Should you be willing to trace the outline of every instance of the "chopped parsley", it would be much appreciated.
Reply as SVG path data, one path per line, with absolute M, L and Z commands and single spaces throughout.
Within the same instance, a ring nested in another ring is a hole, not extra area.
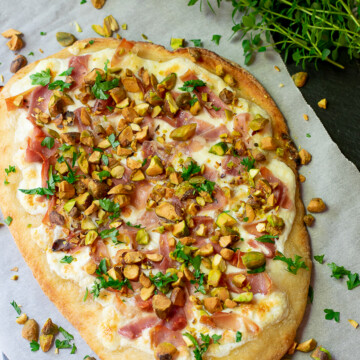
M 195 293 L 199 292 L 205 295 L 206 295 L 206 293 L 204 281 L 205 274 L 200 272 L 200 270 L 198 269 L 194 272 L 195 280 L 190 280 L 191 285 L 192 284 L 196 284 L 199 286 L 195 287 Z M 201 259 L 200 257 L 200 261 L 201 263 Z
M 200 166 L 198 166 L 195 162 L 191 161 L 191 163 L 187 166 L 189 167 L 184 167 L 182 170 L 181 176 L 183 179 L 184 180 L 189 180 L 192 174 L 193 175 L 199 173 L 201 170 Z
M 144 158 L 144 159 L 141 166 L 143 166 L 141 167 L 145 166 L 147 162 L 147 158 Z
M 60 88 L 61 91 L 65 91 L 63 90 L 66 89 L 70 88 L 72 84 L 68 82 L 64 82 L 63 80 L 56 80 L 48 85 L 48 87 L 50 90 L 54 90 L 55 89 Z
M 103 180 L 103 178 L 108 177 L 110 176 L 110 172 L 105 170 L 102 171 L 97 174 L 99 176 L 101 183 Z
M 65 143 L 63 144 L 59 147 L 60 152 L 61 151 L 66 151 L 70 150 L 72 146 Z
M 263 235 L 259 237 L 254 240 L 265 243 L 270 243 L 274 244 L 275 242 L 275 241 L 271 239 L 278 239 L 279 236 L 275 235 L 277 236 L 269 235 Z
M 111 134 L 108 138 L 109 141 L 111 145 L 114 149 L 118 146 L 121 144 L 117 141 L 116 142 L 116 138 L 115 134 Z
M 264 264 L 264 265 L 258 268 L 251 270 L 247 270 L 247 273 L 250 274 L 254 274 L 261 273 L 265 271 L 266 264 Z
M 359 286 L 360 284 L 359 274 L 357 273 L 350 273 L 348 276 L 347 287 L 348 285 L 348 290 L 351 290 Z
M 16 170 L 15 166 L 12 166 L 10 164 L 8 169 L 5 168 L 5 172 L 8 176 L 11 172 L 14 172 L 15 174 Z
M 59 349 L 64 349 L 71 348 L 71 354 L 75 354 L 75 353 L 77 349 L 74 343 L 72 344 L 71 345 L 71 341 L 75 340 L 73 335 L 69 333 L 61 327 L 59 327 L 59 332 L 64 336 L 65 340 L 62 340 L 56 339 L 55 344 L 56 348 Z
M 255 159 L 252 159 L 248 157 L 246 157 L 239 163 L 245 166 L 247 170 L 248 171 L 254 168 Z
M 27 55 L 30 56 L 34 56 L 34 52 L 31 52 Z
M 340 312 L 335 312 L 334 310 L 330 309 L 324 309 L 325 315 L 326 313 L 325 318 L 327 320 L 335 320 L 337 322 L 341 321 L 340 320 Z
M 90 40 L 89 43 L 91 46 L 94 42 L 94 40 Z
M 193 95 L 193 96 L 189 101 L 190 106 L 193 106 L 197 101 L 198 103 L 198 98 L 195 96 L 197 95 Z
M 193 39 L 189 41 L 193 42 L 194 46 L 198 47 L 202 47 L 202 43 L 201 39 Z
M 140 224 L 135 225 L 129 222 L 126 222 L 126 226 L 127 224 L 128 226 L 140 229 L 142 228 L 142 225 Z
M 333 277 L 337 279 L 340 279 L 344 277 L 342 276 L 348 275 L 351 273 L 350 271 L 346 269 L 342 266 L 339 266 L 334 263 L 328 264 L 332 271 L 332 273 L 331 277 Z
M 212 41 L 217 45 L 219 45 L 221 37 L 223 36 L 215 34 L 214 34 L 211 41 Z
M 97 76 L 95 82 L 95 83 L 92 87 L 91 91 L 94 96 L 99 99 L 107 100 L 109 98 L 109 94 L 105 92 L 108 91 L 118 86 L 119 84 L 119 79 L 116 78 L 109 81 L 103 81 L 100 73 L 98 72 L 97 71 Z
M 221 107 L 217 107 L 214 105 L 210 106 L 216 111 L 222 110 L 221 109 Z
M 71 256 L 64 256 L 60 261 L 60 263 L 65 263 L 69 264 L 74 260 L 73 256 L 69 255 Z
M 107 270 L 106 261 L 105 259 L 102 259 L 98 268 L 96 272 L 99 276 L 95 281 L 92 288 L 91 292 L 95 298 L 99 297 L 101 289 L 112 288 L 115 290 L 120 290 L 125 286 L 132 290 L 132 286 L 130 282 L 126 277 L 123 281 L 115 280 L 111 277 L 112 276 L 107 275 L 108 279 L 107 281 L 103 276 L 103 274 L 107 274 Z
M 119 236 L 119 232 L 117 229 L 113 228 L 114 229 L 107 229 L 100 232 L 100 234 L 101 238 L 105 239 L 107 238 L 111 238 L 112 242 L 116 245 L 122 242 L 118 241 L 117 236 Z
M 236 342 L 240 342 L 242 339 L 242 333 L 239 331 L 237 331 L 236 334 Z
M 42 31 L 41 30 L 40 35 L 43 36 L 47 35 L 47 33 Z
M 21 314 L 21 310 L 20 308 L 14 300 L 9 304 L 11 304 L 19 316 Z
M 49 84 L 51 79 L 51 75 L 50 70 L 48 67 L 47 69 L 37 73 L 30 75 L 30 79 L 32 80 L 31 84 L 34 85 L 38 85 L 45 86 Z
M 105 154 L 104 153 L 101 157 L 102 161 L 104 164 L 104 165 L 108 166 L 109 162 L 108 156 Z
M 206 83 L 203 81 L 199 79 L 195 79 L 193 80 L 189 80 L 184 82 L 183 86 L 179 88 L 179 89 L 183 91 L 190 92 L 194 91 L 197 87 L 201 87 L 206 86 Z
M 200 345 L 194 336 L 189 333 L 184 333 L 183 336 L 185 336 L 192 342 L 195 347 L 194 354 L 196 360 L 202 360 L 202 356 L 205 354 L 208 349 L 210 345 L 211 339 L 214 343 L 218 343 L 221 338 L 221 335 L 219 335 L 215 334 L 210 337 L 209 335 L 205 335 L 201 333 L 200 335 L 202 342 Z
M 37 341 L 33 340 L 30 343 L 30 348 L 32 352 L 35 352 L 39 350 L 40 346 L 40 345 Z
M 83 4 L 87 3 L 87 0 L 81 0 L 80 4 Z
M 41 142 L 41 146 L 46 147 L 49 149 L 50 149 L 54 146 L 55 142 L 54 138 L 50 137 L 45 137 L 43 141 Z
M 296 275 L 298 270 L 302 268 L 308 270 L 308 268 L 305 263 L 305 262 L 301 260 L 302 258 L 301 256 L 297 255 L 296 254 L 293 261 L 291 258 L 286 258 L 283 254 L 279 253 L 282 255 L 279 255 L 275 256 L 273 260 L 279 260 L 285 262 L 287 265 L 287 271 L 291 273 Z
M 69 68 L 60 74 L 58 75 L 61 76 L 69 76 L 71 75 L 73 70 L 74 70 L 74 67 L 69 67 Z
M 72 345 L 72 349 L 70 353 L 71 354 L 75 354 L 77 350 L 77 346 L 76 348 L 75 344 Z
M 39 188 L 29 189 L 20 189 L 18 190 L 26 194 L 33 195 L 44 195 L 48 196 L 50 195 L 54 195 L 53 191 L 52 190 L 48 188 L 38 187 Z
M 119 204 L 109 199 L 105 198 L 104 199 L 100 199 L 99 202 L 102 209 L 106 211 L 116 213 L 116 212 L 120 212 L 120 208 Z
M 14 219 L 10 216 L 7 216 L 7 217 L 4 221 L 6 225 L 10 226 L 13 220 Z
M 310 135 L 312 134 L 308 133 L 307 132 L 306 137 L 310 138 L 312 136 Z
M 314 258 L 318 263 L 323 264 L 324 260 L 324 256 L 326 255 L 314 255 Z
M 210 194 L 214 191 L 215 186 L 215 182 L 210 181 L 208 180 L 204 180 L 206 181 L 200 184 L 190 184 L 199 192 L 204 191 Z
M 163 273 L 159 271 L 156 275 L 152 276 L 150 274 L 149 278 L 152 283 L 158 288 L 158 290 L 165 294 L 169 291 L 170 287 L 169 285 L 173 282 L 177 281 L 179 277 L 175 274 L 167 273 L 163 274 Z

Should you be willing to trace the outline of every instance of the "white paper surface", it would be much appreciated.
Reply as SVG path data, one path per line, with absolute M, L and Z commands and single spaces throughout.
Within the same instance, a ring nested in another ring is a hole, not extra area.
M 202 14 L 197 6 L 186 7 L 188 1 L 148 0 L 108 0 L 103 10 L 94 10 L 90 1 L 80 6 L 80 0 L 60 0 L 56 1 L 42 0 L 2 0 L 0 16 L 1 32 L 11 27 L 24 32 L 26 47 L 20 51 L 31 62 L 57 52 L 61 49 L 55 38 L 56 31 L 72 32 L 79 39 L 96 36 L 91 28 L 91 24 L 101 24 L 105 16 L 112 14 L 120 23 L 128 23 L 128 31 L 119 30 L 121 35 L 131 40 L 143 40 L 140 34 L 146 34 L 151 41 L 169 47 L 170 37 L 181 37 L 187 39 L 202 39 L 204 46 L 233 61 L 243 65 L 242 45 L 236 39 L 228 40 L 231 35 L 231 5 L 225 2 L 215 17 L 204 4 Z M 307 149 L 313 156 L 313 161 L 299 172 L 307 177 L 307 181 L 302 185 L 303 199 L 306 205 L 312 197 L 322 197 L 330 209 L 325 213 L 316 215 L 316 224 L 310 229 L 312 254 L 325 254 L 325 261 L 329 263 L 333 261 L 353 271 L 360 272 L 359 256 L 360 252 L 360 175 L 355 166 L 346 159 L 332 141 L 314 112 L 306 103 L 292 81 L 279 55 L 272 51 L 257 55 L 256 62 L 248 68 L 270 93 L 286 118 L 293 138 L 297 144 Z M 21 305 L 24 312 L 36 319 L 41 326 L 48 317 L 74 335 L 78 350 L 74 358 L 81 359 L 92 352 L 72 326 L 65 320 L 43 293 L 19 253 L 7 228 L 3 226 L 0 230 L 0 281 L 1 287 L 0 306 L 3 324 L 0 328 L 0 348 L 10 360 L 33 359 L 68 359 L 70 351 L 66 349 L 55 355 L 54 348 L 47 354 L 40 352 L 32 353 L 26 340 L 21 337 L 21 326 L 15 323 L 16 313 L 9 303 L 14 299 Z M 313 337 L 333 354 L 333 359 L 347 360 L 360 358 L 359 333 L 346 320 L 354 319 L 360 322 L 360 310 L 359 303 L 360 287 L 349 292 L 344 281 L 330 278 L 331 270 L 325 265 L 315 263 L 313 272 L 314 302 L 308 308 L 297 341 L 303 341 Z M 0 38 L 0 73 L 8 80 L 11 75 L 8 70 L 14 55 L 6 47 L 6 39 Z M 340 323 L 325 320 L 323 311 L 327 307 L 341 312 Z M 9 270 L 15 266 L 19 267 L 19 281 L 9 280 L 14 273 Z M 214 33 L 222 35 L 219 47 L 210 41 Z M 296 353 L 292 359 L 309 359 L 309 354 Z M 83 29 L 83 33 L 76 33 L 73 21 L 78 22 Z M 309 121 L 304 122 L 303 115 L 308 113 Z M 274 71 L 274 64 L 280 68 L 280 72 Z M 31 50 L 36 56 L 26 56 Z M 40 31 L 47 32 L 47 36 L 41 36 Z M 284 88 L 279 88 L 280 83 L 284 84 Z M 311 134 L 310 138 L 306 137 L 307 132 Z M 45 53 L 38 52 L 40 47 Z

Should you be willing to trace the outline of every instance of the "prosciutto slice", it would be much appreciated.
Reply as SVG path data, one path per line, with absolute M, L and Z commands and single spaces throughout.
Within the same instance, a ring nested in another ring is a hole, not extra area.
M 145 180 L 138 183 L 134 190 L 131 194 L 131 204 L 137 209 L 142 209 L 146 207 L 147 200 L 150 193 L 151 193 L 153 186 L 147 181 Z
M 71 87 L 70 89 L 72 90 L 80 86 L 84 77 L 88 72 L 88 63 L 90 56 L 91 55 L 85 55 L 81 56 L 74 56 L 70 58 L 69 63 L 69 67 L 73 67 L 73 72 L 72 70 L 71 77 L 73 78 L 74 82 Z
M 291 200 L 288 196 L 288 190 L 286 186 L 283 182 L 273 175 L 271 171 L 267 168 L 265 167 L 261 167 L 260 170 L 261 175 L 270 183 L 276 183 L 279 185 L 275 188 L 274 193 L 276 200 L 277 198 L 276 204 L 286 209 L 290 209 L 293 205 L 292 201 Z
M 119 334 L 129 339 L 135 339 L 141 336 L 143 330 L 154 326 L 160 322 L 162 321 L 155 316 L 146 316 L 146 317 L 128 324 L 124 326 L 118 330 Z
M 158 325 L 154 327 L 154 328 L 150 330 L 150 334 L 151 344 L 153 348 L 157 347 L 160 343 L 167 342 L 171 343 L 172 344 L 176 347 L 182 346 L 186 346 L 186 344 L 184 340 L 183 341 L 182 333 L 179 331 L 174 331 L 169 329 L 165 326 L 161 325 Z
M 51 96 L 52 95 L 52 91 L 47 88 L 47 86 L 43 87 L 44 86 L 37 86 L 32 92 L 29 100 L 28 119 L 35 125 L 34 109 L 36 108 L 42 111 L 42 112 L 46 112 L 48 108 L 48 104 Z
M 173 306 L 170 313 L 168 319 L 164 320 L 164 324 L 168 329 L 176 331 L 181 330 L 185 328 L 187 324 L 187 320 L 185 312 L 183 307 L 175 306 Z

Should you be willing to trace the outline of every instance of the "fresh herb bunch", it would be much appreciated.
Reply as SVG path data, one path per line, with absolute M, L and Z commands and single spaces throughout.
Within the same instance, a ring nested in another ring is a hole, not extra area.
M 337 62 L 340 48 L 346 48 L 350 58 L 360 58 L 360 0 L 280 0 L 276 1 L 266 0 L 232 0 L 232 18 L 235 25 L 231 28 L 235 34 L 240 31 L 246 64 L 250 64 L 256 53 L 265 51 L 270 46 L 274 46 L 278 52 L 283 52 L 285 61 L 291 56 L 294 61 L 304 67 L 306 63 L 315 61 L 315 66 L 319 60 L 326 61 L 342 69 L 343 65 Z M 236 21 L 238 12 L 243 15 L 239 22 Z M 270 33 L 274 36 L 275 42 L 271 44 Z M 192 0 L 187 5 L 194 5 L 198 0 Z M 261 41 L 264 36 L 266 40 L 266 45 Z M 219 7 L 222 0 L 216 0 Z M 249 33 L 250 37 L 243 39 Z

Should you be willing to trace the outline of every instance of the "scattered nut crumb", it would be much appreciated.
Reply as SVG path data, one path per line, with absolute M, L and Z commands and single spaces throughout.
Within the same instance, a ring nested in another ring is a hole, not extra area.
M 279 67 L 275 65 L 274 68 L 276 71 L 280 72 L 280 71 Z
M 21 325 L 25 324 L 27 320 L 28 319 L 27 314 L 24 313 L 20 315 L 16 320 L 17 323 Z
M 314 198 L 312 199 L 311 199 L 307 208 L 307 210 L 313 213 L 319 213 L 325 211 L 327 207 L 326 206 L 326 205 L 321 198 Z
M 300 88 L 304 86 L 307 80 L 308 76 L 309 75 L 305 72 L 299 72 L 293 75 L 292 74 L 292 78 L 295 84 L 298 88 Z
M 39 47 L 39 52 L 42 53 L 44 53 L 44 51 L 40 48 Z
M 299 179 L 301 183 L 305 182 L 306 181 L 306 177 L 304 175 L 300 174 L 299 175 Z
M 309 352 L 313 350 L 314 350 L 317 345 L 317 341 L 313 339 L 310 339 L 304 342 L 299 344 L 296 348 L 296 350 L 298 350 L 302 352 Z
M 18 280 L 19 276 L 17 275 L 13 275 L 11 278 L 11 280 L 15 280 L 14 281 Z
M 22 55 L 18 55 L 12 62 L 10 67 L 10 71 L 13 73 L 15 73 L 21 69 L 23 67 L 27 65 L 27 59 Z
M 313 215 L 309 214 L 308 214 L 304 216 L 303 220 L 305 224 L 309 227 L 311 227 L 315 221 L 315 219 Z
M 122 24 L 121 26 L 123 30 L 127 30 L 127 28 L 128 28 L 126 23 Z
M 301 159 L 301 164 L 304 165 L 308 164 L 311 160 L 312 158 L 311 154 L 304 149 L 302 149 L 299 151 L 300 161 Z
M 82 28 L 81 27 L 78 23 L 78 22 L 75 21 L 74 23 L 76 31 L 80 33 L 82 32 Z
M 360 326 L 359 325 L 355 320 L 348 319 L 350 320 L 348 320 L 351 325 L 356 329 Z
M 305 121 L 308 121 L 309 120 L 309 116 L 307 114 L 303 114 L 303 117 Z
M 105 2 L 105 0 L 91 0 L 92 4 L 96 9 L 100 9 L 104 6 Z
M 325 98 L 323 99 L 318 102 L 318 106 L 321 108 L 326 109 L 327 107 L 327 101 Z
M 0 75 L 0 81 L 3 82 L 4 82 L 4 78 L 3 75 Z
M 11 271 L 18 272 L 19 268 L 18 270 L 18 267 L 15 267 L 10 270 Z
M 10 41 L 7 42 L 7 46 L 8 46 L 10 50 L 15 51 L 17 51 L 23 48 L 24 44 L 22 39 L 17 35 L 13 35 L 10 40 Z
M 118 32 L 116 35 L 116 37 L 118 40 L 122 39 L 122 38 Z
M 284 87 L 284 85 L 285 84 L 281 83 L 279 85 L 280 88 Z
M 1 33 L 2 36 L 6 38 L 10 38 L 15 35 L 19 36 L 23 34 L 19 31 L 11 28 L 5 31 L 6 32 Z
M 59 349 L 57 348 L 55 348 L 55 352 L 54 350 L 55 354 L 59 354 Z

